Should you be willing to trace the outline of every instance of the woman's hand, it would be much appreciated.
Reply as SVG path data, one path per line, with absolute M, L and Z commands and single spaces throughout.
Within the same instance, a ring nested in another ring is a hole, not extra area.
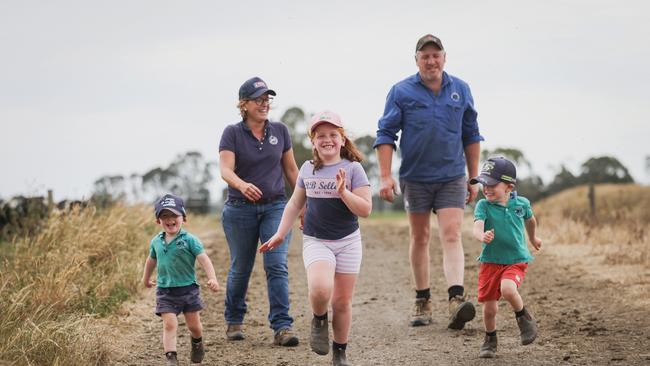
M 239 190 L 248 200 L 252 201 L 256 201 L 262 198 L 262 191 L 257 187 L 254 184 L 245 182 L 242 186 L 240 186 Z

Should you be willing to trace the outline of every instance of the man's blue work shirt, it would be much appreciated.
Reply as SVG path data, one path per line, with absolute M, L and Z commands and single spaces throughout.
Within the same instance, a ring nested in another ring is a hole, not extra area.
M 400 148 L 402 162 L 399 171 L 400 178 L 410 181 L 425 183 L 439 183 L 451 181 L 465 175 L 466 162 L 463 147 L 483 140 L 478 128 L 477 115 L 470 89 L 467 83 L 458 78 L 444 72 L 441 89 L 438 96 L 423 83 L 418 73 L 395 84 L 388 93 L 384 113 L 378 123 L 377 137 L 374 147 L 383 144 L 391 144 L 395 149 L 395 142 L 401 129 Z

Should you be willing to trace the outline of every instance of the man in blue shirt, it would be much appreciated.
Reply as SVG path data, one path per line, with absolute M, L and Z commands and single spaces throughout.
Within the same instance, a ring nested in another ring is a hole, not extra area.
M 416 298 L 414 311 L 411 317 L 411 326 L 426 325 L 431 322 L 432 304 L 430 299 L 429 260 L 430 217 L 431 211 L 437 214 L 443 256 L 443 267 L 448 289 L 450 317 L 448 327 L 452 329 L 460 329 L 475 316 L 475 308 L 464 293 L 464 256 L 461 238 L 461 226 L 465 204 L 474 200 L 478 189 L 467 182 L 465 167 L 470 178 L 478 175 L 481 136 L 478 129 L 477 116 L 469 86 L 462 80 L 444 72 L 446 53 L 439 38 L 428 33 L 417 41 L 415 59 L 420 72 L 395 84 L 388 93 L 384 113 L 378 124 L 377 138 L 374 146 L 377 150 L 381 179 L 380 198 L 392 202 L 399 189 L 391 174 L 392 155 L 398 135 L 401 130 L 400 149 L 402 160 L 399 172 L 399 179 L 410 224 L 410 260 L 416 288 Z

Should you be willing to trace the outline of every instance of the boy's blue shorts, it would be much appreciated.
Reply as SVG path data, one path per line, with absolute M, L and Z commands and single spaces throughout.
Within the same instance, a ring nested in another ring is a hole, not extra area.
M 205 307 L 200 296 L 199 286 L 196 283 L 188 286 L 165 288 L 158 287 L 156 291 L 156 308 L 155 313 L 159 316 L 163 313 L 173 313 L 177 315 L 181 313 L 201 311 Z

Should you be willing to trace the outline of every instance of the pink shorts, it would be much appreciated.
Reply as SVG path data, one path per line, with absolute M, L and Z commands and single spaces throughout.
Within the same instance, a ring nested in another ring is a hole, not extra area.
M 481 263 L 480 265 L 478 283 L 478 302 L 481 303 L 487 301 L 495 301 L 501 299 L 501 292 L 500 288 L 502 280 L 507 279 L 513 280 L 518 288 L 523 280 L 523 279 L 528 267 L 528 263 L 505 264 Z
M 343 238 L 336 240 L 329 240 L 319 239 L 311 236 L 303 235 L 303 259 L 305 268 L 307 268 L 313 263 L 319 261 L 327 261 L 335 265 L 335 273 L 359 273 L 362 256 L 362 245 L 360 232 L 357 228 L 355 232 Z

